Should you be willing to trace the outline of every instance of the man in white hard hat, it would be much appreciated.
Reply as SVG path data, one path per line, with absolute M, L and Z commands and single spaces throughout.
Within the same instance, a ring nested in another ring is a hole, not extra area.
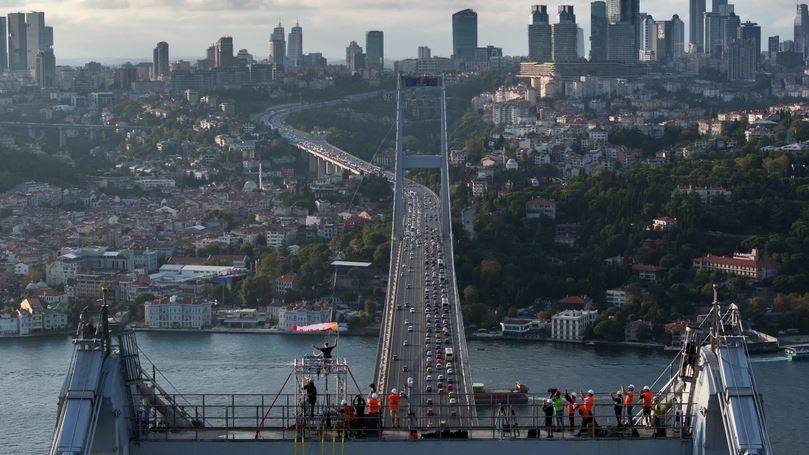
M 641 395 L 641 399 L 643 407 L 643 421 L 645 426 L 651 427 L 652 423 L 653 394 L 648 386 L 644 386 Z
M 575 413 L 577 405 L 577 394 L 574 392 L 568 393 L 566 390 L 565 395 L 565 399 L 567 403 L 566 409 L 569 421 L 570 431 L 573 431 L 575 427 Z
M 393 427 L 399 427 L 399 402 L 400 396 L 398 391 L 396 388 L 392 388 L 390 393 L 387 397 L 387 405 L 389 413 L 391 419 L 391 423 Z
M 634 426 L 633 412 L 635 388 L 633 384 L 630 384 L 625 392 L 624 397 L 624 405 L 626 409 L 626 422 L 628 427 Z

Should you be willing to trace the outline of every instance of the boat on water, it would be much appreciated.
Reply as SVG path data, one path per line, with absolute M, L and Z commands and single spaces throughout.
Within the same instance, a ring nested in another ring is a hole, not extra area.
M 790 346 L 785 348 L 785 355 L 788 360 L 794 361 L 801 360 L 805 360 L 809 359 L 809 344 L 803 344 L 799 345 Z
M 516 405 L 527 404 L 529 401 L 528 387 L 517 381 L 512 389 L 487 389 L 483 383 L 472 383 L 474 395 L 475 404 L 481 406 L 485 406 L 503 404 L 509 404 Z

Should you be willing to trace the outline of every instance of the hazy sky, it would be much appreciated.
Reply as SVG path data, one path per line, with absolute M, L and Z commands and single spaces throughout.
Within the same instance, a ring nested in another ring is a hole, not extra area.
M 55 50 L 58 59 L 149 59 L 154 43 L 163 40 L 170 44 L 171 58 L 203 56 L 207 46 L 220 36 L 233 35 L 235 49 L 247 48 L 256 58 L 265 58 L 268 52 L 268 40 L 273 27 L 281 20 L 287 31 L 299 18 L 304 34 L 304 52 L 323 52 L 328 58 L 344 59 L 346 45 L 353 39 L 364 46 L 364 31 L 377 29 L 385 31 L 385 53 L 388 60 L 414 56 L 419 45 L 431 46 L 434 55 L 448 56 L 451 52 L 451 13 L 464 8 L 474 8 L 479 14 L 479 45 L 491 44 L 502 47 L 507 55 L 523 55 L 527 53 L 527 22 L 532 1 L 497 0 L 169 0 L 0 0 L 0 11 L 45 10 L 46 22 L 55 28 Z M 753 20 L 762 25 L 762 42 L 766 47 L 766 37 L 775 34 L 790 40 L 796 0 L 736 0 L 736 12 L 743 20 Z M 686 41 L 688 37 L 688 0 L 641 0 L 641 11 L 650 13 L 657 19 L 668 19 L 676 12 L 686 23 Z M 566 0 L 575 5 L 577 21 L 589 36 L 589 1 Z M 554 23 L 557 3 L 543 2 L 548 4 Z

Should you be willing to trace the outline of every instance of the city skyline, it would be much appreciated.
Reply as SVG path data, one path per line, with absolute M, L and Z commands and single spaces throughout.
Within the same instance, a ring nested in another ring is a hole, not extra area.
M 578 15 L 577 22 L 589 37 L 590 23 L 589 1 L 517 2 L 490 4 L 481 1 L 447 2 L 438 10 L 433 3 L 413 2 L 393 8 L 394 14 L 368 16 L 368 8 L 383 10 L 391 5 L 380 2 L 374 4 L 342 2 L 338 11 L 326 8 L 337 5 L 330 1 L 280 2 L 269 7 L 259 0 L 231 0 L 224 6 L 205 0 L 178 0 L 167 2 L 148 0 L 72 0 L 67 2 L 37 1 L 10 5 L 4 13 L 35 10 L 45 11 L 48 24 L 57 29 L 55 52 L 59 61 L 127 59 L 148 61 L 155 42 L 167 41 L 172 49 L 172 59 L 204 57 L 206 44 L 222 36 L 233 36 L 235 50 L 245 48 L 261 60 L 269 55 L 269 37 L 279 21 L 289 28 L 298 20 L 306 35 L 303 52 L 321 52 L 330 59 L 342 60 L 348 41 L 363 42 L 366 30 L 381 30 L 386 33 L 385 52 L 389 61 L 416 56 L 417 46 L 429 46 L 435 55 L 451 56 L 452 50 L 451 14 L 469 7 L 478 13 L 479 42 L 502 47 L 506 55 L 528 55 L 528 45 L 522 29 L 529 21 L 531 4 L 547 4 L 551 12 L 560 4 L 573 4 Z M 741 19 L 754 21 L 762 25 L 762 36 L 780 35 L 782 39 L 791 39 L 795 6 L 794 2 L 778 0 L 765 9 L 751 0 L 733 2 Z M 688 1 L 650 1 L 641 1 L 640 10 L 658 19 L 667 19 L 677 13 L 688 25 Z M 422 10 L 430 10 L 433 14 L 423 15 Z

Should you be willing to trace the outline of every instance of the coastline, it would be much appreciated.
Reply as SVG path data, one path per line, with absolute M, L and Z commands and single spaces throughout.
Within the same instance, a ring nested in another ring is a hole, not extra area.
M 276 329 L 266 328 L 229 328 L 217 327 L 201 329 L 167 328 L 134 327 L 131 329 L 137 332 L 172 333 L 205 333 L 228 334 L 245 334 L 268 335 L 316 336 L 321 336 L 325 332 L 311 332 L 305 333 L 281 331 Z M 378 331 L 339 332 L 339 336 L 363 337 L 378 337 Z
M 0 339 L 23 339 L 32 338 L 55 337 L 60 336 L 71 335 L 75 333 L 75 330 L 62 330 L 60 331 L 38 332 L 34 333 L 30 333 L 25 335 L 13 334 L 0 334 Z

